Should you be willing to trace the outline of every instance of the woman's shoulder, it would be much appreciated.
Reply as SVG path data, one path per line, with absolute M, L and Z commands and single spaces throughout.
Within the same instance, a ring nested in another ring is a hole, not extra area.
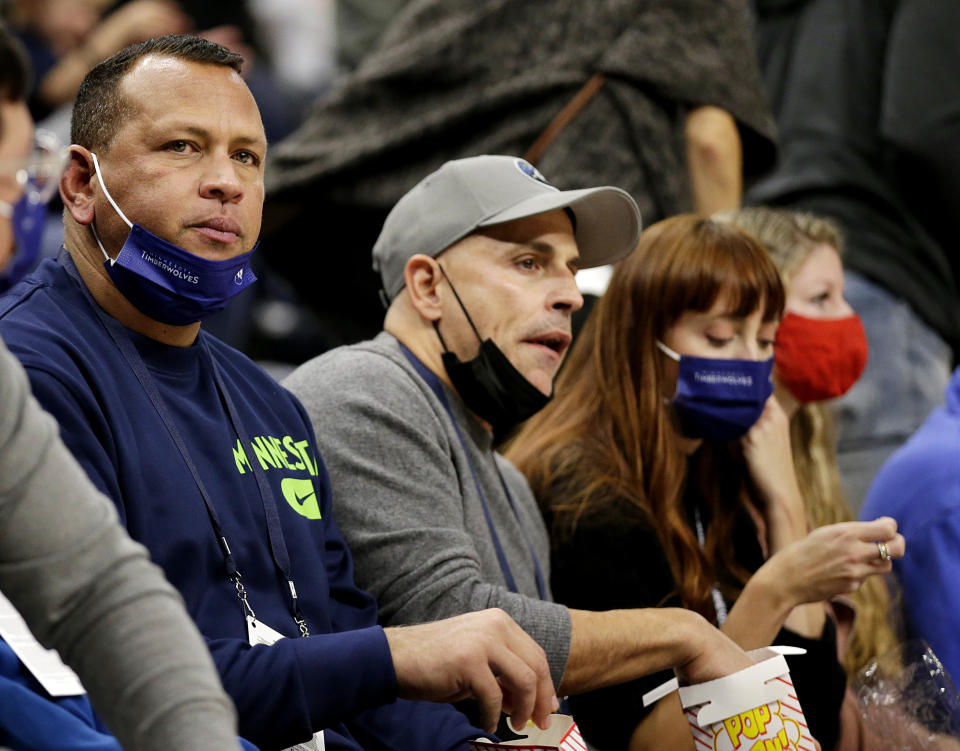
M 546 514 L 551 534 L 552 553 L 551 557 L 552 587 L 557 600 L 573 607 L 595 610 L 657 606 L 676 588 L 665 552 L 649 514 L 624 497 L 607 498 L 600 507 L 589 507 L 580 514 L 557 518 L 555 508 Z
M 657 534 L 650 512 L 637 499 L 616 488 L 613 482 L 604 482 L 603 477 L 587 476 L 573 472 L 566 472 L 553 475 L 549 482 L 534 490 L 556 544 L 572 544 L 591 543 L 605 539 L 612 542 L 621 540 L 630 545 Z

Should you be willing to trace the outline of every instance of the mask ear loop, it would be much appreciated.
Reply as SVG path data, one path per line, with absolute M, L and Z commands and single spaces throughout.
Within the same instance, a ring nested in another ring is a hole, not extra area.
M 483 340 L 455 288 L 442 266 L 438 263 L 441 273 L 451 288 L 458 303 L 465 315 L 473 331 L 482 345 Z M 434 321 L 433 326 L 443 347 L 445 353 L 450 351 L 447 346 L 443 337 L 439 329 L 439 325 L 438 321 Z
M 675 361 L 680 362 L 681 358 L 680 354 L 668 347 L 659 340 L 657 340 L 656 343 L 657 347 L 666 355 Z
M 479 341 L 482 343 L 483 341 L 472 319 L 450 279 L 446 274 L 442 266 L 438 262 L 438 265 L 444 278 L 450 286 L 458 303 L 465 315 L 471 327 Z
M 657 347 L 663 354 L 679 363 L 681 360 L 681 355 L 664 344 L 658 339 L 656 342 Z M 662 396 L 662 401 L 665 406 L 669 406 L 672 400 L 666 396 Z
M 100 170 L 97 156 L 95 152 L 90 152 L 92 157 L 96 175 L 99 179 L 101 188 L 108 201 L 123 221 L 132 229 L 134 225 L 121 210 L 112 197 L 107 189 Z M 95 226 L 91 222 L 90 227 L 94 237 L 105 259 L 111 263 L 111 265 L 115 264 L 116 260 L 109 257 L 97 233 Z
M 445 355 L 450 352 L 443 337 L 439 329 L 438 321 L 433 321 L 432 323 L 435 331 L 440 341 Z

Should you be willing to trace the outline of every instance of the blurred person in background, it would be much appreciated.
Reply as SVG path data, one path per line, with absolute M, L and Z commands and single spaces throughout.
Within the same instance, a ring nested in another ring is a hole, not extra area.
M 520 155 L 551 176 L 558 188 L 603 184 L 623 186 L 634 198 L 647 222 L 684 210 L 711 211 L 739 206 L 744 178 L 762 173 L 773 160 L 773 125 L 765 104 L 755 61 L 743 51 L 752 48 L 746 0 L 678 0 L 668 3 L 604 0 L 413 0 L 405 4 L 352 74 L 318 103 L 301 127 L 273 150 L 264 226 L 270 263 L 294 284 L 304 301 L 321 316 L 328 345 L 373 337 L 380 329 L 376 276 L 369 271 L 369 251 L 390 208 L 419 180 L 448 160 L 482 154 Z M 326 245 L 338 252 L 310 252 L 308 239 L 317 223 L 324 227 Z
M 393 19 L 411 0 L 336 0 L 337 58 L 344 71 L 353 71 L 376 47 L 380 37 L 389 26 Z
M 278 83 L 291 94 L 297 95 L 296 105 L 299 112 L 305 112 L 309 102 L 331 85 L 338 71 L 337 63 L 342 41 L 339 32 L 339 22 L 342 3 L 337 0 L 247 0 L 248 11 L 257 28 L 257 35 L 265 50 Z M 373 0 L 377 4 L 390 5 L 386 0 Z
M 861 517 L 875 513 L 894 516 L 910 542 L 911 554 L 903 560 L 894 563 L 894 573 L 901 588 L 905 635 L 923 639 L 931 646 L 955 682 L 960 678 L 960 640 L 956 637 L 960 618 L 960 599 L 956 595 L 956 579 L 960 565 L 960 404 L 960 368 L 954 370 L 945 392 L 945 403 L 934 410 L 909 440 L 889 457 L 877 474 L 861 509 Z
M 871 349 L 864 376 L 836 405 L 840 476 L 855 516 L 881 463 L 911 435 L 943 397 L 960 342 L 959 256 L 953 219 L 960 213 L 960 165 L 956 145 L 960 130 L 960 79 L 951 73 L 960 67 L 956 30 L 960 25 L 960 4 L 952 0 L 753 0 L 760 64 L 781 139 L 780 157 L 774 170 L 748 191 L 746 202 L 809 211 L 836 221 L 845 237 L 846 298 L 861 317 Z
M 834 223 L 807 213 L 762 207 L 751 207 L 732 212 L 720 212 L 712 217 L 748 232 L 767 250 L 781 275 L 786 291 L 785 314 L 776 333 L 774 379 L 776 397 L 789 421 L 790 443 L 796 477 L 811 528 L 854 519 L 843 491 L 836 460 L 836 437 L 829 402 L 847 392 L 861 375 L 867 360 L 867 340 L 861 322 L 845 299 L 841 233 Z M 891 597 L 884 579 L 870 576 L 856 591 L 833 598 L 828 605 L 837 626 L 838 655 L 849 677 L 857 674 L 868 662 L 894 649 L 898 642 L 892 624 L 900 620 L 891 610 Z M 854 695 L 846 693 L 837 749 L 871 748 L 876 743 L 860 718 Z M 913 544 L 911 552 L 921 556 L 914 539 L 900 522 L 900 530 Z M 886 515 L 901 520 L 900 514 L 875 509 L 872 518 Z M 894 570 L 912 560 L 912 555 L 894 563 Z
M 302 43 L 282 49 L 285 27 L 294 27 L 315 36 L 314 44 L 319 48 L 330 47 L 336 18 L 329 7 L 323 14 L 321 4 L 301 7 L 291 4 L 298 0 L 269 4 L 258 0 L 12 0 L 6 15 L 28 50 L 37 81 L 28 98 L 34 119 L 66 141 L 70 105 L 84 76 L 94 65 L 132 43 L 168 34 L 191 32 L 222 45 L 244 57 L 244 76 L 260 107 L 269 139 L 280 139 L 298 124 L 307 104 L 330 80 L 334 72 L 329 64 L 313 61 L 315 56 L 302 55 L 299 77 L 291 79 L 289 56 L 304 48 Z M 284 68 L 277 70 L 272 59 L 274 55 L 282 57 Z
M 14 0 L 9 11 L 9 21 L 27 47 L 37 84 L 30 97 L 30 107 L 35 120 L 41 120 L 58 108 L 71 104 L 84 77 L 92 66 L 129 44 L 155 36 L 186 31 L 190 26 L 190 20 L 173 0 L 132 0 L 108 15 L 104 15 L 113 4 L 110 0 Z

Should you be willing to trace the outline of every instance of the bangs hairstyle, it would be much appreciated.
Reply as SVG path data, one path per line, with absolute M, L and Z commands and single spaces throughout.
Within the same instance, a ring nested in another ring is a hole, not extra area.
M 746 501 L 753 502 L 745 465 L 730 445 L 703 445 L 692 476 L 688 476 L 688 462 L 680 447 L 666 390 L 663 357 L 655 343 L 685 312 L 706 312 L 721 300 L 731 316 L 745 317 L 761 309 L 765 321 L 779 320 L 786 296 L 778 272 L 766 251 L 750 236 L 737 228 L 694 215 L 680 215 L 657 223 L 643 232 L 636 250 L 617 265 L 608 288 L 579 335 L 557 380 L 554 399 L 525 424 L 504 452 L 526 476 L 549 522 L 554 544 L 573 534 L 578 525 L 605 520 L 621 525 L 652 524 L 666 553 L 683 605 L 713 619 L 711 589 L 718 570 L 730 571 L 738 581 L 725 583 L 734 590 L 750 576 L 735 560 L 732 539 L 736 511 Z M 712 520 L 703 549 L 689 526 L 683 502 L 685 488 L 692 483 L 700 491 Z
M 655 328 L 659 337 L 686 312 L 707 312 L 719 301 L 725 302 L 725 313 L 737 317 L 746 317 L 762 307 L 763 322 L 780 320 L 785 302 L 785 292 L 777 269 L 762 246 L 745 231 L 704 218 L 687 215 L 661 221 L 643 233 L 638 250 L 623 262 L 622 280 L 637 289 L 642 288 L 658 302 L 660 325 Z

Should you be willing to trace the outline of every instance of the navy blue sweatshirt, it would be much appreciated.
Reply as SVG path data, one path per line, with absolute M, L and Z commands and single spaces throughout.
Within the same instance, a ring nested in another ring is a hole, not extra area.
M 237 705 L 241 734 L 264 749 L 283 749 L 323 728 L 327 750 L 388 749 L 403 751 L 466 748 L 465 740 L 483 734 L 450 706 L 396 700 L 397 683 L 385 634 L 376 624 L 376 601 L 354 585 L 351 557 L 332 516 L 330 483 L 301 404 L 245 356 L 203 332 L 195 346 L 178 349 L 126 330 L 150 372 L 213 501 L 258 620 L 287 637 L 272 646 L 249 646 L 243 607 L 226 573 L 225 562 L 199 489 L 160 416 L 80 286 L 63 265 L 73 263 L 64 253 L 58 261 L 48 260 L 0 300 L 0 333 L 28 372 L 35 397 L 60 423 L 62 437 L 96 485 L 113 500 L 132 537 L 144 544 L 178 591 L 209 645 L 225 687 Z M 259 462 L 273 491 L 301 607 L 312 637 L 302 639 L 293 618 L 287 585 L 271 554 L 263 504 L 251 463 Z M 219 367 L 252 445 L 242 445 L 222 403 L 209 362 L 198 342 L 205 342 Z

